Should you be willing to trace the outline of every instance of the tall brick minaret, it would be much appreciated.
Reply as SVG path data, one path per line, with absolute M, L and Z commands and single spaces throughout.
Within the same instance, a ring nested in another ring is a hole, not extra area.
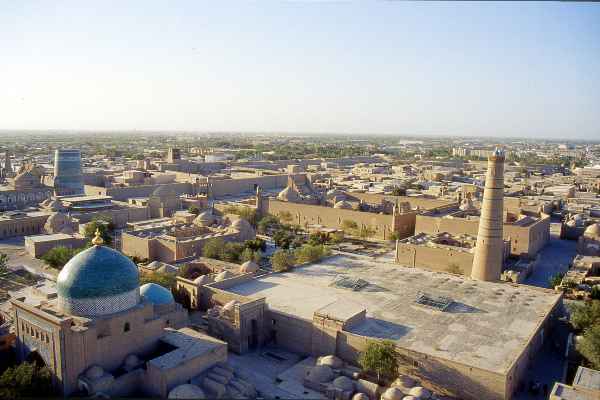
M 504 168 L 505 154 L 502 149 L 496 148 L 488 158 L 488 167 L 485 182 L 485 186 L 481 208 L 476 246 L 471 274 L 471 278 L 486 281 L 498 281 L 502 272 L 504 243 L 503 238 L 503 214 Z

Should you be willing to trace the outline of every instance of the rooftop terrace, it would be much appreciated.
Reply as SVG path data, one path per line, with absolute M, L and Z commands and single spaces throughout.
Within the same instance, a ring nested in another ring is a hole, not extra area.
M 306 320 L 312 320 L 314 312 L 334 303 L 338 309 L 346 302 L 350 308 L 360 305 L 367 310 L 367 318 L 361 323 L 350 328 L 351 332 L 360 335 L 394 340 L 401 347 L 504 374 L 521 352 L 537 328 L 560 299 L 560 295 L 548 290 L 522 285 L 474 281 L 464 277 L 403 267 L 364 256 L 339 255 L 287 273 L 266 275 L 227 289 L 236 294 L 254 297 L 265 297 L 271 309 L 293 315 Z M 356 290 L 335 284 L 342 276 L 351 279 L 361 279 L 369 283 Z M 435 299 L 444 299 L 448 304 L 438 308 L 418 303 L 424 296 Z

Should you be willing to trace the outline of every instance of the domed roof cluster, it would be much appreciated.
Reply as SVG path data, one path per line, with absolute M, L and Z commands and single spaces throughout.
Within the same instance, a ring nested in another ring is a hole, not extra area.
M 214 216 L 210 210 L 209 210 L 201 212 L 193 221 L 193 224 L 197 226 L 209 226 L 213 224 L 215 220 Z
M 255 230 L 249 222 L 242 218 L 237 218 L 230 226 L 230 230 L 239 232 L 239 241 L 253 240 L 256 236 Z
M 93 242 L 97 244 L 77 254 L 64 266 L 57 278 L 57 290 L 59 306 L 68 314 L 83 316 L 94 316 L 111 314 L 128 309 L 139 303 L 139 275 L 137 267 L 130 259 L 113 249 L 98 245 L 102 243 L 98 233 Z
M 141 299 L 152 303 L 156 305 L 172 304 L 175 302 L 172 293 L 167 289 L 160 285 L 153 283 L 146 283 L 140 287 L 140 295 Z

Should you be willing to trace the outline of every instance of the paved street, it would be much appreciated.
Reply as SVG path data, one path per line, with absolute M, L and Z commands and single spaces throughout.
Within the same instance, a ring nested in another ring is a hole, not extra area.
M 576 241 L 568 240 L 560 240 L 558 234 L 559 224 L 553 223 L 551 227 L 551 240 L 540 253 L 540 261 L 533 273 L 524 283 L 531 285 L 549 288 L 549 282 L 550 277 L 560 272 L 565 272 L 568 268 L 569 263 L 572 261 L 576 254 Z

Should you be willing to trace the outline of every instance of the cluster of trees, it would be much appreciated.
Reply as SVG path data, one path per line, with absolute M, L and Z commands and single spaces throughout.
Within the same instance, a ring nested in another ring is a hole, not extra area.
M 70 248 L 63 246 L 58 246 L 53 248 L 44 255 L 42 256 L 42 260 L 44 260 L 47 264 L 53 268 L 61 270 L 65 264 L 74 256 L 80 252 L 85 249 L 85 247 L 79 248 Z
M 40 367 L 35 363 L 24 362 L 17 366 L 7 368 L 0 377 L 0 398 L 5 399 L 35 398 L 40 397 L 48 398 L 56 395 L 52 382 L 52 373 L 46 366 Z
M 577 344 L 577 349 L 593 369 L 600 369 L 600 300 L 592 300 L 583 304 L 574 304 L 570 306 L 571 316 L 570 320 L 572 325 L 578 333 L 582 334 L 582 338 Z
M 277 272 L 285 272 L 297 265 L 305 263 L 315 262 L 331 254 L 331 252 L 328 246 L 321 244 L 312 244 L 306 243 L 292 250 L 288 249 L 279 249 L 275 251 L 271 258 L 272 269 Z
M 266 248 L 266 243 L 261 239 L 248 240 L 243 243 L 230 242 L 226 242 L 221 238 L 214 238 L 207 241 L 203 248 L 202 253 L 203 257 L 211 258 L 234 263 L 241 263 L 252 260 L 253 262 L 259 263 Z

